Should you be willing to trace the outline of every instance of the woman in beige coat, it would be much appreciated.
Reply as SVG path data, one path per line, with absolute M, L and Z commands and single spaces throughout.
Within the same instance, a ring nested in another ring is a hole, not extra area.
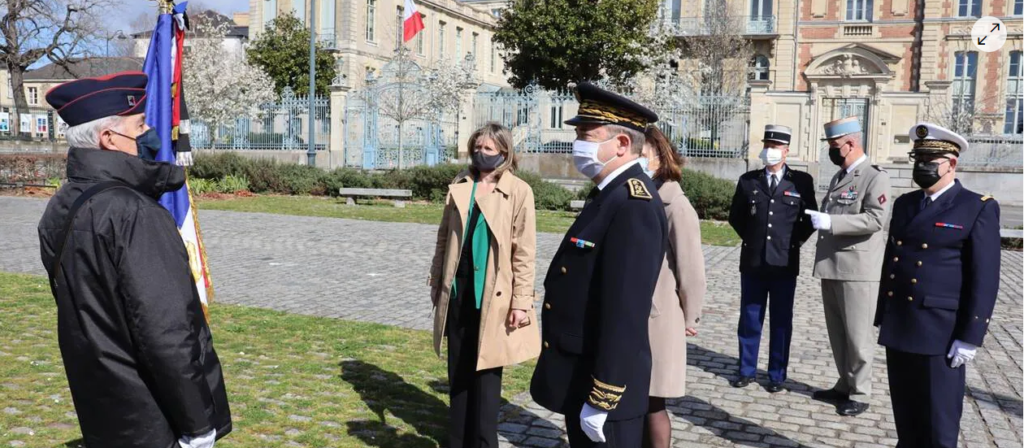
M 643 153 L 647 166 L 645 170 L 655 181 L 667 215 L 669 246 L 655 290 L 649 324 L 649 335 L 652 357 L 652 375 L 650 387 L 650 398 L 644 442 L 646 448 L 668 448 L 671 444 L 671 426 L 664 399 L 680 397 L 685 394 L 686 350 L 686 336 L 697 336 L 696 327 L 700 317 L 706 286 L 699 220 L 696 212 L 681 189 L 681 157 L 665 136 L 656 127 L 650 127 L 646 133 Z
M 449 448 L 497 447 L 497 421 L 500 402 L 502 367 L 522 362 L 540 356 L 540 338 L 534 307 L 534 286 L 536 238 L 534 199 L 531 187 L 512 173 L 516 165 L 511 133 L 501 125 L 490 123 L 475 132 L 468 140 L 472 162 L 469 169 L 458 176 L 449 189 L 439 230 L 430 274 L 431 296 L 435 309 L 433 337 L 435 351 L 440 356 L 443 337 L 448 339 L 448 368 L 451 404 L 450 415 Z

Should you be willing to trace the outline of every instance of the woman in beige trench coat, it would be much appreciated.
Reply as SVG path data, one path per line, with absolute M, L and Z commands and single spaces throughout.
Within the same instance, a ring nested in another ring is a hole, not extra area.
M 650 127 L 646 133 L 643 155 L 646 159 L 648 173 L 655 181 L 667 215 L 669 246 L 655 290 L 649 324 L 649 335 L 652 357 L 652 375 L 650 387 L 650 400 L 644 442 L 646 448 L 668 448 L 671 444 L 671 427 L 664 400 L 685 395 L 686 351 L 686 336 L 697 336 L 696 326 L 699 322 L 706 286 L 699 220 L 696 212 L 681 189 L 681 157 L 658 128 Z
M 490 123 L 475 132 L 468 140 L 472 162 L 470 169 L 460 174 L 450 186 L 438 234 L 430 275 L 431 297 L 435 307 L 433 336 L 434 350 L 440 357 L 443 338 L 447 338 L 450 405 L 449 448 L 497 447 L 497 421 L 500 402 L 502 367 L 519 363 L 540 356 L 540 337 L 534 305 L 534 291 L 536 236 L 534 199 L 531 187 L 513 174 L 515 159 L 510 131 L 500 125 Z

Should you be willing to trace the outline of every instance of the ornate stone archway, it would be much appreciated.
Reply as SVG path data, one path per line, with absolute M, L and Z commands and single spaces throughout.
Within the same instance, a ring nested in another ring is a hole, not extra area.
M 895 77 L 895 72 L 889 67 L 889 63 L 895 63 L 901 60 L 899 56 L 862 44 L 850 44 L 827 52 L 813 59 L 804 72 L 811 91 L 811 101 L 816 102 L 821 96 L 870 98 L 873 103 L 877 103 L 879 93 L 885 90 L 885 85 Z
M 883 141 L 884 137 L 875 134 L 882 130 L 879 111 L 885 108 L 883 94 L 896 75 L 893 67 L 901 61 L 898 56 L 864 44 L 849 44 L 826 52 L 814 58 L 808 66 L 804 75 L 809 84 L 810 94 L 812 129 L 812 141 L 816 141 L 823 137 L 822 123 L 847 116 L 859 116 L 864 127 L 865 146 L 872 161 L 881 162 L 885 157 L 873 143 Z M 819 181 L 830 179 L 835 167 L 827 160 L 827 150 L 823 144 L 819 149 Z

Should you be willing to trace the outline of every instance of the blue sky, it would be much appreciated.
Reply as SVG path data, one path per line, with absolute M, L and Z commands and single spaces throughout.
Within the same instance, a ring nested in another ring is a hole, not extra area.
M 138 16 L 143 13 L 147 13 L 156 14 L 156 6 L 155 2 L 142 0 L 124 0 L 123 6 L 118 7 L 126 12 L 123 14 L 119 14 L 110 21 L 108 25 L 109 29 L 114 30 L 121 29 L 127 33 L 130 29 L 130 23 Z M 249 0 L 196 0 L 190 4 L 197 3 L 205 7 L 224 13 L 229 16 L 234 12 L 243 12 L 249 9 Z

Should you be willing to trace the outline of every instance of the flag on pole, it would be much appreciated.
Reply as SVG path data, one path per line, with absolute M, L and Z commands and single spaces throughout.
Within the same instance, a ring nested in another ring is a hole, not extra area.
M 157 161 L 171 163 L 187 162 L 189 158 L 178 156 L 189 151 L 187 137 L 183 139 L 181 125 L 187 126 L 187 115 L 181 85 L 183 44 L 186 26 L 185 13 L 187 2 L 176 5 L 166 0 L 159 0 L 160 11 L 144 64 L 144 71 L 149 77 L 147 88 L 146 121 L 149 126 L 155 129 L 161 140 L 161 146 L 156 156 Z M 213 296 L 205 248 L 202 242 L 198 220 L 187 182 L 180 190 L 166 193 L 160 198 L 160 204 L 169 211 L 175 220 L 188 254 L 190 267 L 207 319 L 209 319 L 207 307 Z
M 403 13 L 403 32 L 404 42 L 410 41 L 416 34 L 424 29 L 424 25 L 421 14 L 419 13 L 413 0 L 405 0 L 405 3 Z

